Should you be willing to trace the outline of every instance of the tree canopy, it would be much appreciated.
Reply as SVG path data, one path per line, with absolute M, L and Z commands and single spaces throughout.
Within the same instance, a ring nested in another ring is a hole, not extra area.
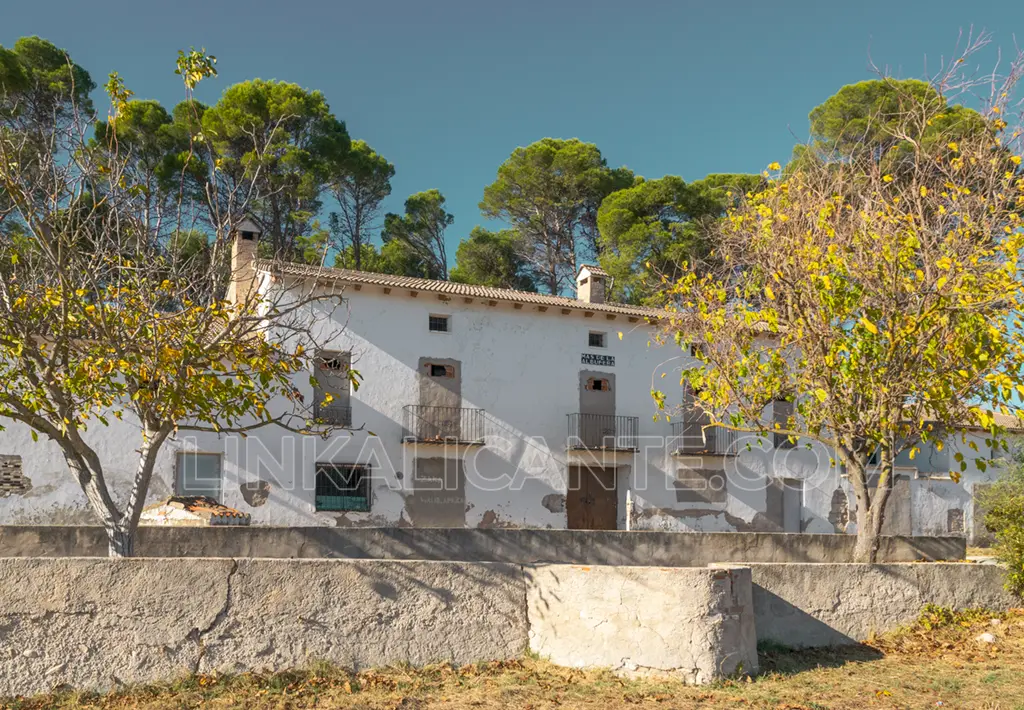
M 762 179 L 755 175 L 713 175 L 688 185 L 680 177 L 670 176 L 650 181 L 639 179 L 633 186 L 613 193 L 604 199 L 598 213 L 598 226 L 600 230 L 600 264 L 613 278 L 613 288 L 609 296 L 615 300 L 632 303 L 654 303 L 660 299 L 662 278 L 676 279 L 686 263 L 704 262 L 713 248 L 712 224 L 722 216 L 727 206 L 730 194 L 741 195 L 757 186 Z
M 237 185 L 257 193 L 260 199 L 253 204 L 253 213 L 266 227 L 273 253 L 285 256 L 295 252 L 298 238 L 309 233 L 313 221 L 321 210 L 323 196 L 333 176 L 337 174 L 349 152 L 350 140 L 344 123 L 335 117 L 321 92 L 307 90 L 293 83 L 255 79 L 230 86 L 216 103 L 202 113 L 202 132 L 219 157 L 218 169 Z
M 480 208 L 485 216 L 505 220 L 519 233 L 523 257 L 529 265 L 536 283 L 554 294 L 574 288 L 577 262 L 580 257 L 596 256 L 599 245 L 597 237 L 597 213 L 602 200 L 609 194 L 632 184 L 634 175 L 626 168 L 610 169 L 595 145 L 578 140 L 545 138 L 524 148 L 517 148 L 499 168 L 496 180 L 485 188 Z
M 51 82 L 48 88 L 24 81 L 25 71 L 0 78 L 0 195 L 0 377 L 0 417 L 22 423 L 57 446 L 107 535 L 110 555 L 132 555 L 135 532 L 161 447 L 177 431 L 245 432 L 272 423 L 298 432 L 318 431 L 318 421 L 296 393 L 295 374 L 313 370 L 314 345 L 291 293 L 288 307 L 247 287 L 229 299 L 231 233 L 245 218 L 247 205 L 262 201 L 258 183 L 240 195 L 218 178 L 220 159 L 209 143 L 186 131 L 188 164 L 205 177 L 204 202 L 185 192 L 186 173 L 180 173 L 178 190 L 167 184 L 159 189 L 171 201 L 158 220 L 152 217 L 155 183 L 172 177 L 161 172 L 164 158 L 182 147 L 169 129 L 171 118 L 154 102 L 137 102 L 115 73 L 106 86 L 111 98 L 110 119 L 102 124 L 75 104 L 81 97 L 66 91 L 61 65 L 74 76 L 78 72 L 65 54 L 32 37 L 29 67 L 47 66 Z M 125 445 L 138 451 L 137 468 L 125 490 L 114 490 L 116 479 L 109 478 L 109 452 L 91 445 L 87 431 L 125 417 L 138 426 L 138 439 Z M 194 50 L 179 55 L 178 69 L 185 81 L 187 107 L 195 118 L 190 92 L 200 80 L 214 75 L 213 58 Z M 51 91 L 48 101 L 61 101 L 59 111 L 24 111 L 18 102 L 25 91 Z M 298 294 L 297 303 L 334 299 L 332 294 Z M 267 335 L 279 327 L 293 334 L 286 342 Z M 9 52 L 3 61 L 7 73 L 12 62 Z
M 522 256 L 519 234 L 513 230 L 504 230 L 493 232 L 477 226 L 471 232 L 468 238 L 459 243 L 456 255 L 456 265 L 451 272 L 451 280 L 455 282 L 527 291 L 535 291 L 536 287 L 530 275 L 525 261 Z
M 409 275 L 446 280 L 448 275 L 445 235 L 447 228 L 453 224 L 454 216 L 444 210 L 445 198 L 438 190 L 433 189 L 412 195 L 405 202 L 405 214 L 401 215 L 390 213 L 385 215 L 382 256 L 387 255 L 396 268 L 401 264 L 403 271 L 422 268 L 422 273 Z
M 1024 361 L 1018 316 L 1024 297 L 1020 260 L 1024 237 L 1020 208 L 1024 201 L 1019 132 L 1006 133 L 1003 118 L 1021 65 L 1020 58 L 986 117 L 987 130 L 962 132 L 959 124 L 942 124 L 947 107 L 913 85 L 898 97 L 903 117 L 886 123 L 873 140 L 890 150 L 855 150 L 842 162 L 824 154 L 808 154 L 797 168 L 770 180 L 765 190 L 751 193 L 732 209 L 716 234 L 719 268 L 703 274 L 692 268 L 668 290 L 680 313 L 665 326 L 665 336 L 688 348 L 697 342 L 695 363 L 683 366 L 682 381 L 714 425 L 822 444 L 846 471 L 857 501 L 858 561 L 872 561 L 893 482 L 895 457 L 928 445 L 942 447 L 946 438 L 968 426 L 988 431 L 992 447 L 1006 446 L 995 414 L 1016 414 L 1018 397 L 1024 392 Z M 947 127 L 928 141 L 903 142 L 919 124 Z M 868 468 L 873 454 L 880 460 L 876 476 Z M 898 165 L 889 160 L 892 150 L 902 151 Z M 665 393 L 656 392 L 658 404 L 669 407 Z M 894 92 L 907 85 L 894 81 Z
M 912 143 L 918 143 L 930 151 L 947 142 L 984 132 L 987 123 L 977 111 L 957 104 L 950 105 L 947 100 L 932 84 L 915 79 L 897 80 L 886 77 L 847 85 L 810 112 L 810 141 L 805 145 L 797 146 L 794 153 L 795 164 L 799 165 L 800 157 L 808 151 L 822 157 L 837 159 L 874 152 L 884 157 L 884 167 L 890 172 L 899 171 L 896 163 L 906 156 L 912 161 Z
M 352 269 L 362 269 L 363 244 L 369 244 L 370 234 L 380 216 L 381 203 L 391 192 L 390 180 L 395 174 L 395 167 L 376 152 L 364 141 L 352 141 L 350 152 L 332 177 L 332 192 L 339 205 L 339 210 L 330 215 L 331 234 L 335 237 L 335 246 L 341 250 L 347 250 L 352 257 Z

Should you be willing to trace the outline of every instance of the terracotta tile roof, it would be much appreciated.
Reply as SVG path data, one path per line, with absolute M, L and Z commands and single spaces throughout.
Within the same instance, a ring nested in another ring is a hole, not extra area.
M 611 275 L 602 268 L 596 265 L 588 264 L 582 264 L 577 274 L 577 275 L 584 269 L 586 269 L 594 275 L 599 276 L 609 277 Z
M 171 496 L 146 507 L 143 512 L 144 522 L 154 524 L 187 524 L 188 518 L 180 515 L 187 514 L 196 522 L 212 526 L 227 525 L 250 525 L 251 515 L 226 506 L 211 498 L 203 496 Z
M 373 285 L 491 300 L 623 315 L 641 318 L 658 318 L 670 315 L 665 309 L 614 303 L 590 303 L 573 298 L 445 281 L 314 266 L 296 263 L 265 260 L 257 260 L 255 265 L 258 270 L 283 275 L 335 281 L 340 283 Z M 597 267 L 588 267 L 593 271 Z

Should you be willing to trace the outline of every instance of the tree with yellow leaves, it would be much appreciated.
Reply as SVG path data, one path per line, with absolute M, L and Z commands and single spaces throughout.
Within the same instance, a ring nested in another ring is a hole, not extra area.
M 1018 316 L 1024 297 L 1020 260 L 1024 239 L 1024 176 L 1020 170 L 1021 132 L 1008 128 L 1006 115 L 1024 63 L 1018 55 L 1006 76 L 993 83 L 980 122 L 974 114 L 970 131 L 948 115 L 946 101 L 930 100 L 919 91 L 900 91 L 905 83 L 886 80 L 893 95 L 886 116 L 871 121 L 872 130 L 886 134 L 885 149 L 848 153 L 840 158 L 830 151 L 804 150 L 797 167 L 781 176 L 776 163 L 767 172 L 768 188 L 745 197 L 723 222 L 718 235 L 719 271 L 709 274 L 689 273 L 665 286 L 675 305 L 665 322 L 663 337 L 685 346 L 696 342 L 699 365 L 685 369 L 681 378 L 712 425 L 761 434 L 775 433 L 803 446 L 817 441 L 835 452 L 835 463 L 844 468 L 856 497 L 857 561 L 874 562 L 897 455 L 934 445 L 970 426 L 988 430 L 992 447 L 1005 446 L 1001 415 L 1014 415 L 1024 387 L 1024 360 Z M 983 36 L 931 82 L 938 96 L 977 86 L 958 77 L 964 60 L 988 41 Z M 792 414 L 782 421 L 768 416 L 768 406 L 779 400 L 792 402 Z M 664 393 L 653 393 L 660 406 L 667 407 Z M 940 130 L 948 131 L 948 141 L 936 139 Z
M 335 298 L 325 293 L 289 293 L 287 304 L 247 288 L 240 298 L 227 299 L 231 239 L 255 194 L 230 190 L 218 173 L 218 158 L 199 134 L 191 138 L 179 159 L 181 187 L 176 201 L 154 218 L 149 184 L 139 178 L 137 144 L 110 130 L 89 141 L 96 119 L 73 85 L 82 74 L 63 52 L 50 45 L 53 66 L 42 73 L 15 52 L 0 51 L 7 72 L 0 75 L 0 314 L 0 416 L 26 424 L 34 435 L 55 442 L 106 532 L 111 556 L 132 556 L 134 536 L 161 446 L 179 430 L 244 432 L 272 423 L 297 432 L 323 431 L 308 405 L 295 395 L 295 377 L 313 370 L 308 303 Z M 88 430 L 124 418 L 138 424 L 139 440 L 128 443 L 139 451 L 136 471 L 128 491 L 112 491 L 104 464 L 104 453 L 91 445 Z M 178 67 L 190 99 L 195 83 L 215 74 L 212 56 L 196 51 L 180 54 Z M 112 102 L 108 124 L 116 129 L 131 95 L 115 73 L 107 86 Z M 201 235 L 198 254 L 172 248 L 182 234 Z M 63 84 L 52 79 L 64 63 L 69 80 Z

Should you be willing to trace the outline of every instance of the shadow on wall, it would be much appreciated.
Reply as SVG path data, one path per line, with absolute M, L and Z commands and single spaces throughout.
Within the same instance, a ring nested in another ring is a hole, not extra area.
M 763 623 L 758 624 L 758 644 L 769 648 L 773 644 L 788 648 L 792 638 L 785 630 L 799 627 L 802 642 L 798 647 L 833 647 L 857 645 L 857 640 L 838 631 L 822 621 L 760 585 L 753 584 L 753 602 L 755 617 L 759 620 L 771 619 L 770 626 Z
M 332 558 L 531 563 L 552 562 L 573 564 L 662 566 L 669 567 L 700 566 L 715 562 L 747 563 L 770 562 L 845 562 L 851 559 L 855 537 L 840 535 L 767 533 L 699 533 L 636 531 L 585 531 L 542 529 L 399 528 L 253 527 L 179 527 L 145 526 L 139 529 L 136 548 L 140 557 Z M 0 526 L 0 549 L 8 557 L 77 556 L 107 556 L 107 545 L 103 529 L 97 526 Z M 895 538 L 882 538 L 878 560 L 892 562 L 965 559 L 965 538 Z

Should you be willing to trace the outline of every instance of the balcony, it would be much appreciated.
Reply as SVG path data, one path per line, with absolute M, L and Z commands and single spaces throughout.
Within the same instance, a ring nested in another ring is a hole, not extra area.
M 346 428 L 352 427 L 352 413 L 350 405 L 334 404 L 336 403 L 322 404 L 317 403 L 314 407 L 314 417 L 325 424 Z
M 638 446 L 638 417 L 574 413 L 568 415 L 568 427 L 569 449 L 598 450 L 636 450 Z
M 669 443 L 669 449 L 673 454 L 694 455 L 735 455 L 739 449 L 739 432 L 716 426 L 707 426 L 707 421 L 697 420 L 684 420 L 672 423 L 672 438 Z
M 409 443 L 444 443 L 483 444 L 485 435 L 484 426 L 484 409 L 417 405 L 406 405 L 404 411 L 403 441 Z

